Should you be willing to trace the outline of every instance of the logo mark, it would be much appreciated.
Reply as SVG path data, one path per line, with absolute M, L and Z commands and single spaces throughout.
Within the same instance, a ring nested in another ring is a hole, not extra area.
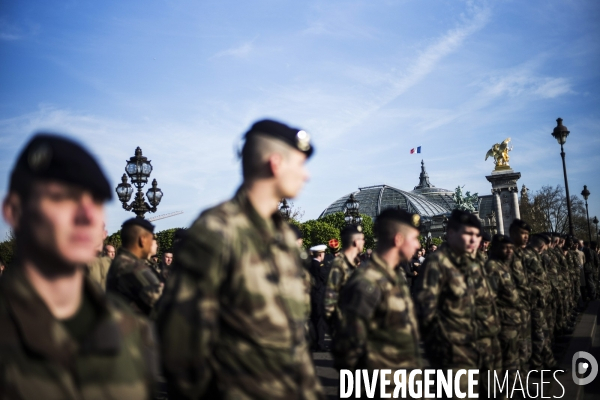
M 572 362 L 572 375 L 574 383 L 578 385 L 586 385 L 592 382 L 596 377 L 598 373 L 598 364 L 595 358 L 589 353 L 583 351 L 579 351 L 573 355 Z M 582 375 L 586 373 L 590 368 L 591 366 L 591 371 L 589 375 L 585 378 L 579 378 L 576 374 Z M 576 365 L 578 359 L 584 359 L 588 362 L 582 362 Z

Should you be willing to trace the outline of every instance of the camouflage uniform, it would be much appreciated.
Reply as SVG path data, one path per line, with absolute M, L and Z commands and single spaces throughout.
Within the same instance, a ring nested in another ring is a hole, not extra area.
M 492 259 L 488 259 L 485 265 L 485 270 L 488 276 L 492 294 L 496 302 L 501 323 L 501 328 L 498 336 L 500 341 L 502 352 L 502 366 L 504 371 L 508 371 L 509 375 L 509 382 L 513 382 L 520 367 L 520 362 L 518 346 L 519 335 L 522 330 L 522 319 L 521 310 L 523 306 L 521 302 L 517 288 L 513 279 L 512 273 L 509 261 L 503 262 L 499 260 Z
M 145 320 L 137 316 L 119 299 L 107 297 L 99 287 L 87 276 L 84 281 L 82 305 L 74 317 L 68 320 L 60 321 L 56 319 L 28 281 L 20 267 L 14 266 L 0 280 L 0 398 L 5 399 L 77 400 L 107 398 L 116 399 L 151 399 L 154 392 L 158 367 L 156 349 L 152 330 Z
M 368 369 L 370 373 L 375 369 L 408 370 L 420 368 L 422 364 L 419 352 L 419 338 L 418 327 L 410 291 L 403 273 L 391 273 L 385 262 L 375 253 L 365 266 L 358 269 L 341 289 L 339 307 L 343 315 L 341 326 L 334 340 L 334 348 L 335 366 L 339 369 Z M 388 389 L 393 392 L 393 384 Z
M 166 281 L 160 263 L 154 261 L 150 259 L 145 260 L 146 264 L 155 275 L 159 281 L 160 282 L 164 283 Z
M 438 369 L 452 369 L 455 373 L 460 369 L 477 369 L 479 365 L 479 354 L 476 347 L 477 331 L 475 316 L 476 312 L 475 297 L 474 276 L 480 268 L 479 264 L 468 255 L 458 256 L 451 250 L 447 243 L 443 243 L 436 251 L 428 256 L 417 279 L 418 290 L 416 304 L 425 350 L 432 367 Z M 467 387 L 467 379 L 460 379 L 460 388 L 464 391 Z
M 122 297 L 136 311 L 147 316 L 151 315 L 155 304 L 161 296 L 162 290 L 160 283 L 154 272 L 148 266 L 145 261 L 140 259 L 122 246 L 118 251 L 110 267 L 107 279 L 107 292 L 116 294 Z
M 479 380 L 480 385 L 479 392 L 486 395 L 488 391 L 487 382 L 487 371 L 490 371 L 490 376 L 493 376 L 494 370 L 498 377 L 502 375 L 502 349 L 498 336 L 500 332 L 501 324 L 493 294 L 488 281 L 488 276 L 484 269 L 485 259 L 481 254 L 475 253 L 474 258 L 478 265 L 473 274 L 473 283 L 475 290 L 475 318 L 477 329 L 477 345 L 480 356 L 480 361 L 479 366 L 482 379 Z
M 553 263 L 557 273 L 557 296 L 556 300 L 557 304 L 556 311 L 556 316 L 555 331 L 559 332 L 567 327 L 567 321 L 569 313 L 566 296 L 567 288 L 567 284 L 564 273 L 564 267 L 560 255 L 561 251 L 556 247 L 548 250 L 548 254 L 551 255 Z
M 523 252 L 523 257 L 522 261 L 524 268 L 527 273 L 531 291 L 531 330 L 532 352 L 530 360 L 530 365 L 532 369 L 541 369 L 544 367 L 553 367 L 555 363 L 548 336 L 548 330 L 546 317 L 544 313 L 550 294 L 550 289 L 547 275 L 542 263 L 541 255 L 533 248 L 527 247 Z
M 87 265 L 87 273 L 90 278 L 101 286 L 104 291 L 106 291 L 106 283 L 108 272 L 112 261 L 111 257 L 100 255 L 95 259 L 91 263 Z
M 325 292 L 324 309 L 325 307 L 325 318 L 329 321 L 332 334 L 338 329 L 342 316 L 338 304 L 338 300 L 340 291 L 357 268 L 343 253 L 342 255 L 334 258 L 332 262 Z
M 569 250 L 567 253 L 567 258 L 570 259 L 571 271 L 571 278 L 573 290 L 573 298 L 574 306 L 578 305 L 581 294 L 581 286 L 580 280 L 581 276 L 581 272 L 579 256 L 576 250 Z
M 519 336 L 519 347 L 520 371 L 522 375 L 528 373 L 528 367 L 532 352 L 531 333 L 531 289 L 529 285 L 528 275 L 523 265 L 524 252 L 524 248 L 515 248 L 513 259 L 511 266 L 512 273 L 522 304 L 521 312 L 522 320 L 522 329 Z
M 548 287 L 549 291 L 547 299 L 546 306 L 544 310 L 544 314 L 546 318 L 546 323 L 548 331 L 548 339 L 550 347 L 552 347 L 554 340 L 554 332 L 556 328 L 558 310 L 560 305 L 559 297 L 560 295 L 560 283 L 558 280 L 558 272 L 551 249 L 549 248 L 541 254 L 543 268 L 545 270 L 548 283 Z
M 306 288 L 295 234 L 276 212 L 269 220 L 263 219 L 252 206 L 245 190 L 241 188 L 233 199 L 202 213 L 187 232 L 174 257 L 174 264 L 159 311 L 158 327 L 165 372 L 171 397 L 180 398 L 275 399 L 312 399 L 323 398 L 322 389 L 317 379 L 305 338 Z

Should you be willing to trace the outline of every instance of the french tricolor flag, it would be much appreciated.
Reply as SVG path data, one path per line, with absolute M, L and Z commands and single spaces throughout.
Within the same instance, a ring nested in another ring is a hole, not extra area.
M 413 148 L 410 150 L 410 154 L 421 153 L 421 146 L 417 146 L 419 147 Z

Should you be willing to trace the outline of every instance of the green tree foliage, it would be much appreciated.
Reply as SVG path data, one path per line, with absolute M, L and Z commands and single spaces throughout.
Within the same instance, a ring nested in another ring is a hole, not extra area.
M 104 244 L 107 245 L 112 245 L 115 249 L 115 250 L 122 246 L 121 234 L 121 230 L 118 231 L 110 235 L 104 240 Z
M 6 240 L 0 243 L 0 258 L 5 265 L 7 266 L 11 264 L 14 258 L 14 255 L 16 251 L 16 243 L 14 235 L 11 229 L 7 235 Z
M 164 230 L 157 233 L 156 234 L 158 245 L 158 255 L 161 256 L 166 250 L 172 249 L 173 245 L 173 241 L 175 232 L 181 228 L 172 228 L 170 229 Z

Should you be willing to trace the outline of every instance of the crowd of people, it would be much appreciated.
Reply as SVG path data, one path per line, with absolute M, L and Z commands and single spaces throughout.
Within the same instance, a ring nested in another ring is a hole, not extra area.
M 295 198 L 309 178 L 305 164 L 314 151 L 308 132 L 271 120 L 261 120 L 246 131 L 241 157 L 244 182 L 232 199 L 204 211 L 188 229 L 176 232 L 172 249 L 162 249 L 160 261 L 152 223 L 140 217 L 122 223 L 120 248 L 105 244 L 104 203 L 112 197 L 109 183 L 95 159 L 81 145 L 58 135 L 37 134 L 25 147 L 12 170 L 8 193 L 3 203 L 3 214 L 16 236 L 16 258 L 0 277 L 0 398 L 23 399 L 153 398 L 159 375 L 163 375 L 170 399 L 325 399 L 309 349 L 332 351 L 336 369 L 397 370 L 422 369 L 421 344 L 431 368 L 446 370 L 475 369 L 522 376 L 532 370 L 557 368 L 552 351 L 553 342 L 572 331 L 577 313 L 597 295 L 599 263 L 597 245 L 554 233 L 532 234 L 528 223 L 515 218 L 507 235 L 487 236 L 475 214 L 454 210 L 449 219 L 444 243 L 424 249 L 419 241 L 420 215 L 397 209 L 383 210 L 374 222 L 376 249 L 366 249 L 362 227 L 349 225 L 340 232 L 341 242 L 336 239 L 310 249 L 310 256 L 302 247 L 302 232 L 285 222 L 277 209 L 281 198 Z M 487 392 L 482 378 L 479 393 Z M 332 339 L 330 346 L 324 338 L 327 332 Z

